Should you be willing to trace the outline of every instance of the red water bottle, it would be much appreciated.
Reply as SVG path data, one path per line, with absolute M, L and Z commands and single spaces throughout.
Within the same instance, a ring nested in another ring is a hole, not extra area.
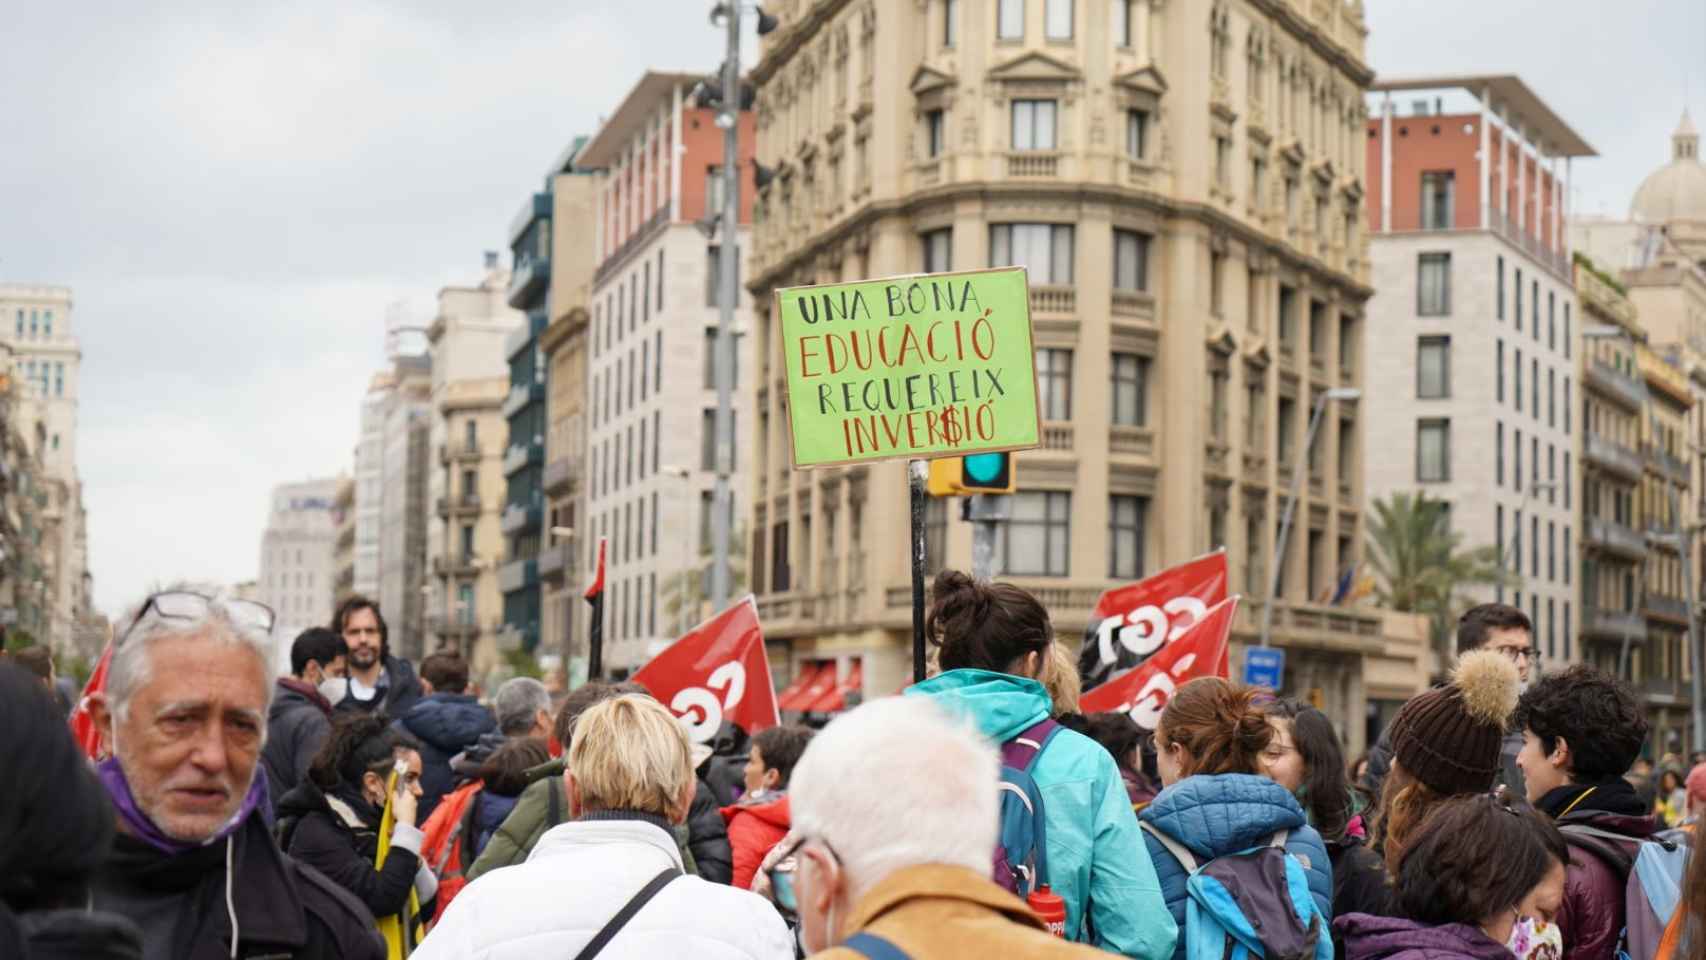
M 1027 896 L 1027 904 L 1047 926 L 1049 933 L 1060 938 L 1065 938 L 1066 907 L 1063 899 L 1051 891 L 1047 884 L 1043 884 Z

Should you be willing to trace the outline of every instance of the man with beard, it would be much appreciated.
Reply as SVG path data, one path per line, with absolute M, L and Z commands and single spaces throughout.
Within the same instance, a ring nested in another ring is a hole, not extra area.
M 358 595 L 347 599 L 337 608 L 331 628 L 343 636 L 348 650 L 348 680 L 344 697 L 334 705 L 340 710 L 381 711 L 393 718 L 401 717 L 426 694 L 412 664 L 389 653 L 388 628 L 376 602 Z
M 384 954 L 371 916 L 361 904 L 322 875 L 279 852 L 265 820 L 266 776 L 258 767 L 272 686 L 268 667 L 273 611 L 262 605 L 179 588 L 150 596 L 120 633 L 104 691 L 90 695 L 90 714 L 112 755 L 96 771 L 116 811 L 119 832 L 110 857 L 92 885 L 91 906 L 126 916 L 142 930 L 145 960 L 212 960 L 229 957 L 380 959 Z

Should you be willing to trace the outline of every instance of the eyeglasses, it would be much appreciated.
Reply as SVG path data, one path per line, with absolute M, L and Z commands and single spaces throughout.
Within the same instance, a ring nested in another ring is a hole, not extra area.
M 197 621 L 207 617 L 216 599 L 193 591 L 165 591 L 148 596 L 134 621 L 126 632 L 126 636 L 151 615 L 170 620 Z M 223 607 L 238 626 L 256 629 L 270 633 L 275 623 L 275 612 L 268 606 L 254 600 L 223 600 Z
M 1539 661 L 1539 651 L 1532 646 L 1524 647 L 1497 647 L 1491 648 L 1519 665 L 1524 659 L 1532 663 Z
M 797 852 L 809 841 L 816 841 L 839 865 L 840 857 L 825 839 L 802 835 L 789 846 L 766 872 L 770 883 L 771 897 L 779 907 L 789 915 L 798 915 L 798 898 L 793 879 L 797 871 Z

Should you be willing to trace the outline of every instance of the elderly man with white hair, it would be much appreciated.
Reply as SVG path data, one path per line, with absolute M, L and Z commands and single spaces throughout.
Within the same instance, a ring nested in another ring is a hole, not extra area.
M 794 868 L 790 883 L 771 872 L 770 885 L 778 902 L 800 914 L 802 945 L 824 960 L 929 960 L 970 957 L 1035 958 L 1042 960 L 1105 957 L 1100 951 L 1054 937 L 1022 900 L 990 881 L 992 854 L 997 841 L 999 759 L 995 750 L 974 727 L 954 720 L 928 698 L 896 697 L 873 701 L 835 720 L 813 739 L 792 774 L 792 840 L 771 861 Z
M 686 875 L 672 827 L 685 820 L 696 789 L 688 739 L 680 722 L 654 698 L 626 693 L 590 706 L 574 723 L 564 781 L 571 820 L 548 829 L 525 863 L 485 873 L 462 890 L 414 955 L 415 960 L 503 960 L 540 957 L 625 958 L 691 957 L 697 960 L 792 960 L 795 954 L 786 925 L 770 904 L 755 894 Z
M 282 854 L 273 842 L 263 813 L 268 792 L 259 760 L 272 690 L 269 663 L 273 614 L 266 606 L 190 589 L 173 589 L 149 596 L 119 632 L 104 691 L 91 696 L 89 711 L 111 754 L 96 771 L 115 808 L 119 832 L 110 858 L 92 885 L 92 906 L 126 916 L 142 929 L 145 960 L 216 960 L 229 957 L 377 959 L 385 955 L 369 911 L 324 876 Z

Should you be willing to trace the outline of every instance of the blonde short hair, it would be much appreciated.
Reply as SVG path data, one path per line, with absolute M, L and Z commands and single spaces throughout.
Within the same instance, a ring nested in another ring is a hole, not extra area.
M 585 711 L 576 721 L 569 750 L 569 769 L 579 790 L 583 810 L 631 810 L 663 816 L 671 816 L 694 781 L 689 742 L 682 725 L 665 707 L 652 698 L 634 693 L 599 702 Z

